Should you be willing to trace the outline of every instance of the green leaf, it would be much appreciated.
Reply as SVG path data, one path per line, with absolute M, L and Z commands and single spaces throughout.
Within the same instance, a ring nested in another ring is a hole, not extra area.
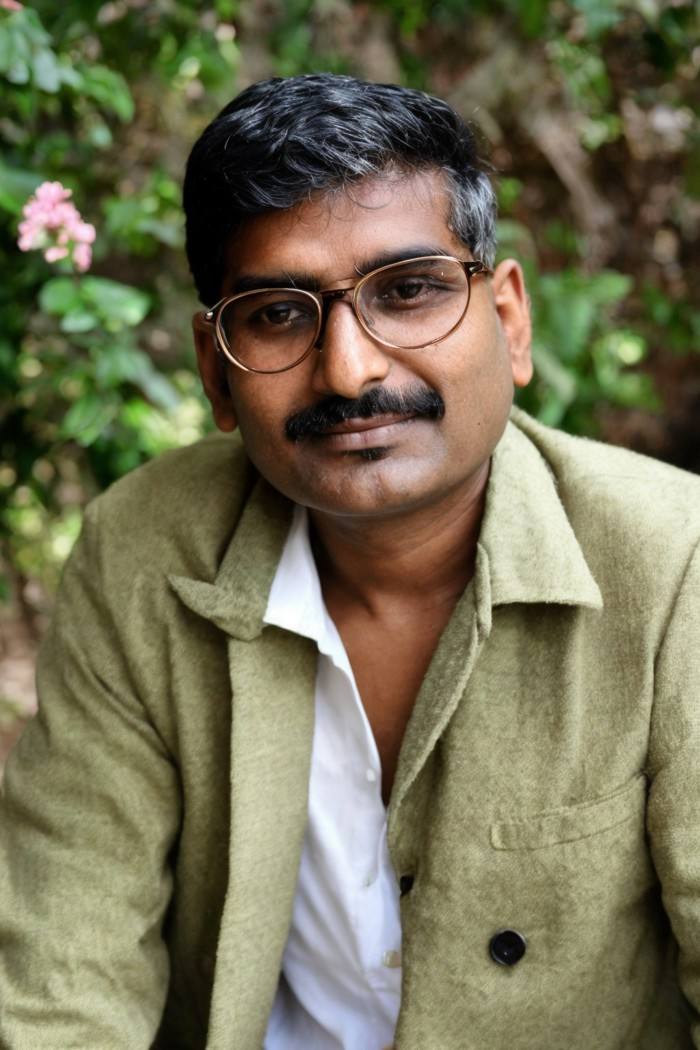
M 93 313 L 79 306 L 75 309 L 70 311 L 64 315 L 60 323 L 61 330 L 67 333 L 79 333 L 93 330 L 99 326 L 99 318 Z
M 140 373 L 142 367 L 141 362 L 142 354 L 133 347 L 116 345 L 111 344 L 101 349 L 95 354 L 95 379 L 100 389 L 119 387 L 123 382 L 134 380 Z
M 150 296 L 137 289 L 102 277 L 88 277 L 77 279 L 61 276 L 49 280 L 42 288 L 39 297 L 40 306 L 47 313 L 62 317 L 61 329 L 66 332 L 83 332 L 92 330 L 100 325 L 115 330 L 125 327 L 133 327 L 142 321 L 150 306 Z
M 563 410 L 574 401 L 577 391 L 577 383 L 575 373 L 566 368 L 551 350 L 535 342 L 533 346 L 533 362 L 538 375 L 552 388 Z
M 497 221 L 497 233 L 498 255 L 499 259 L 514 254 L 522 260 L 523 255 L 529 259 L 535 259 L 537 255 L 536 245 L 531 231 L 523 224 L 515 220 L 503 218 Z
M 60 88 L 62 81 L 61 70 L 54 53 L 47 49 L 41 49 L 34 54 L 32 64 L 32 78 L 35 85 L 40 89 L 48 93 L 56 93 Z
M 139 398 L 132 398 L 125 401 L 122 406 L 120 412 L 120 420 L 128 427 L 138 433 L 146 429 L 149 418 L 153 415 L 154 411 L 148 403 Z
M 31 44 L 34 48 L 49 47 L 51 43 L 51 38 L 49 34 L 44 28 L 37 12 L 28 5 L 25 5 L 22 10 L 11 16 L 11 24 L 17 36 L 21 36 L 27 47 Z
M 586 294 L 580 275 L 571 271 L 564 271 L 558 274 L 549 274 L 541 279 L 539 287 L 541 298 L 536 318 L 541 334 L 548 345 L 554 349 L 559 358 L 572 363 L 585 349 L 590 332 L 596 317 L 596 306 L 592 297 Z
M 138 289 L 102 277 L 86 277 L 82 282 L 86 303 L 93 307 L 103 321 L 131 327 L 139 324 L 147 314 L 150 307 L 150 297 Z
M 0 69 L 11 80 L 10 73 L 19 64 L 26 72 L 26 80 L 18 82 L 26 82 L 29 78 L 29 65 L 31 58 L 31 49 L 29 41 L 26 35 L 14 20 L 8 20 L 3 27 L 2 43 L 0 47 L 0 58 L 2 62 Z
M 0 161 L 0 207 L 13 214 L 20 214 L 24 205 L 29 197 L 43 180 L 41 176 L 29 171 L 8 167 Z
M 623 16 L 622 11 L 617 9 L 619 5 L 613 0 L 572 0 L 574 8 L 578 9 L 584 16 L 587 36 L 594 39 L 605 33 L 620 21 Z
M 42 288 L 39 294 L 39 302 L 41 307 L 45 312 L 62 316 L 79 308 L 83 302 L 81 283 L 70 278 L 61 276 L 50 279 Z
M 139 229 L 143 232 L 149 234 L 161 242 L 171 247 L 181 247 L 184 239 L 182 225 L 154 219 L 145 219 L 139 225 Z
M 119 407 L 114 401 L 106 400 L 94 394 L 90 393 L 75 401 L 66 414 L 61 425 L 60 433 L 63 438 L 72 438 L 85 447 L 92 444 L 105 428 L 114 418 Z
M 30 68 L 27 63 L 16 57 L 12 64 L 6 71 L 6 76 L 10 83 L 17 85 L 23 85 L 28 83 L 30 79 Z
M 147 365 L 135 379 L 135 383 L 139 387 L 152 403 L 165 410 L 173 409 L 179 404 L 180 400 L 176 390 L 166 376 L 158 372 L 144 354 L 144 359 Z
M 82 90 L 89 97 L 93 99 L 103 108 L 116 114 L 123 122 L 127 123 L 133 119 L 134 111 L 133 99 L 127 82 L 120 74 L 104 66 L 96 65 L 79 67 L 82 83 Z
M 621 366 L 625 367 L 637 365 L 646 357 L 647 351 L 646 341 L 640 334 L 628 329 L 616 329 L 604 333 L 599 339 L 594 351 L 614 358 Z
M 83 81 L 82 77 L 65 56 L 59 56 L 59 70 L 62 83 L 77 91 L 82 90 Z
M 118 387 L 124 382 L 128 382 L 139 388 L 153 404 L 167 411 L 176 408 L 180 403 L 180 396 L 169 379 L 156 370 L 147 354 L 132 347 L 113 345 L 104 348 L 97 356 L 95 368 L 95 379 L 102 388 Z
M 0 73 L 4 73 L 9 69 L 13 62 L 14 58 L 14 53 L 12 33 L 6 21 L 0 22 Z
M 515 5 L 523 31 L 527 37 L 534 37 L 542 33 L 546 23 L 549 5 L 548 0 L 529 0 L 525 3 L 519 3 Z
M 610 270 L 604 270 L 589 279 L 588 288 L 588 294 L 600 305 L 612 305 L 622 300 L 631 290 L 633 286 L 633 279 L 628 275 Z
M 103 121 L 98 119 L 86 126 L 86 138 L 92 146 L 100 150 L 109 148 L 113 143 L 113 137 L 110 127 Z

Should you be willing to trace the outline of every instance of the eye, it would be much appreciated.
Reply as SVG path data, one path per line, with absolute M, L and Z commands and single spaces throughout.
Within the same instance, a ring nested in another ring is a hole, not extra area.
M 414 274 L 401 274 L 383 282 L 374 292 L 373 298 L 377 306 L 387 309 L 401 309 L 424 306 L 435 303 L 455 288 L 441 274 L 412 273 Z
M 408 277 L 395 281 L 384 294 L 384 298 L 395 298 L 406 301 L 417 298 L 425 289 L 427 282 L 423 279 L 419 277 Z
M 288 326 L 298 323 L 303 323 L 313 318 L 313 312 L 306 305 L 295 302 L 281 301 L 282 302 L 271 303 L 253 313 L 250 319 L 252 323 L 259 323 L 277 327 L 282 326 Z

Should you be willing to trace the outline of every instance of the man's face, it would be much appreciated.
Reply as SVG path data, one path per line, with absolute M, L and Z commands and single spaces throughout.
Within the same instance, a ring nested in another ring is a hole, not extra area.
M 374 341 L 359 325 L 346 298 L 331 305 L 321 349 L 313 351 L 300 365 L 286 372 L 268 375 L 243 372 L 230 363 L 224 383 L 211 336 L 195 331 L 200 369 L 220 429 L 240 428 L 248 454 L 262 475 L 277 489 L 296 502 L 329 515 L 389 516 L 437 504 L 469 489 L 484 468 L 506 424 L 514 385 L 525 385 L 531 376 L 528 308 L 520 268 L 508 260 L 498 267 L 494 277 L 475 276 L 468 311 L 458 328 L 441 342 L 420 350 L 391 349 Z M 443 179 L 437 172 L 367 179 L 347 192 L 320 197 L 283 212 L 272 212 L 250 220 L 229 248 L 229 265 L 222 294 L 230 293 L 241 279 L 260 278 L 260 285 L 314 278 L 323 289 L 364 272 L 369 262 L 402 252 L 423 255 L 446 253 L 466 260 L 468 251 L 446 226 L 449 207 Z M 330 397 L 355 399 L 378 387 L 390 393 L 439 395 L 445 412 L 410 417 L 399 413 L 350 423 L 342 429 L 293 440 L 286 434 L 288 420 Z

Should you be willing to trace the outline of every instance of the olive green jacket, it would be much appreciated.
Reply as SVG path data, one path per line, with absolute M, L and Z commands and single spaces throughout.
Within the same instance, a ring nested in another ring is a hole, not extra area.
M 700 539 L 700 480 L 630 453 L 552 432 L 517 412 L 493 458 L 474 577 L 442 636 L 406 732 L 388 815 L 390 853 L 397 876 L 415 877 L 402 899 L 403 986 L 397 1050 L 672 1050 L 700 1046 Z M 4 1050 L 260 1050 L 289 926 L 305 823 L 313 714 L 315 650 L 311 642 L 261 622 L 289 522 L 291 505 L 257 478 L 236 439 L 218 437 L 170 454 L 127 477 L 94 502 L 67 570 L 39 670 L 40 712 L 9 761 L 0 815 L 0 1047 Z M 495 933 L 516 930 L 528 945 L 517 966 L 498 965 L 488 951 Z

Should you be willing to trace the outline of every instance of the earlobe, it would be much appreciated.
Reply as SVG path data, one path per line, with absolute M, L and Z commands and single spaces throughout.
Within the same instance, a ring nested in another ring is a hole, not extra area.
M 514 384 L 519 387 L 526 387 L 532 376 L 530 304 L 526 289 L 522 267 L 514 259 L 507 259 L 498 264 L 494 272 L 492 285 L 495 305 L 510 356 Z
M 193 317 L 193 328 L 194 342 L 199 371 L 205 393 L 211 405 L 213 415 L 217 428 L 225 432 L 236 430 L 237 422 L 227 378 L 226 358 L 218 351 L 214 334 L 210 326 L 202 323 L 200 314 Z

